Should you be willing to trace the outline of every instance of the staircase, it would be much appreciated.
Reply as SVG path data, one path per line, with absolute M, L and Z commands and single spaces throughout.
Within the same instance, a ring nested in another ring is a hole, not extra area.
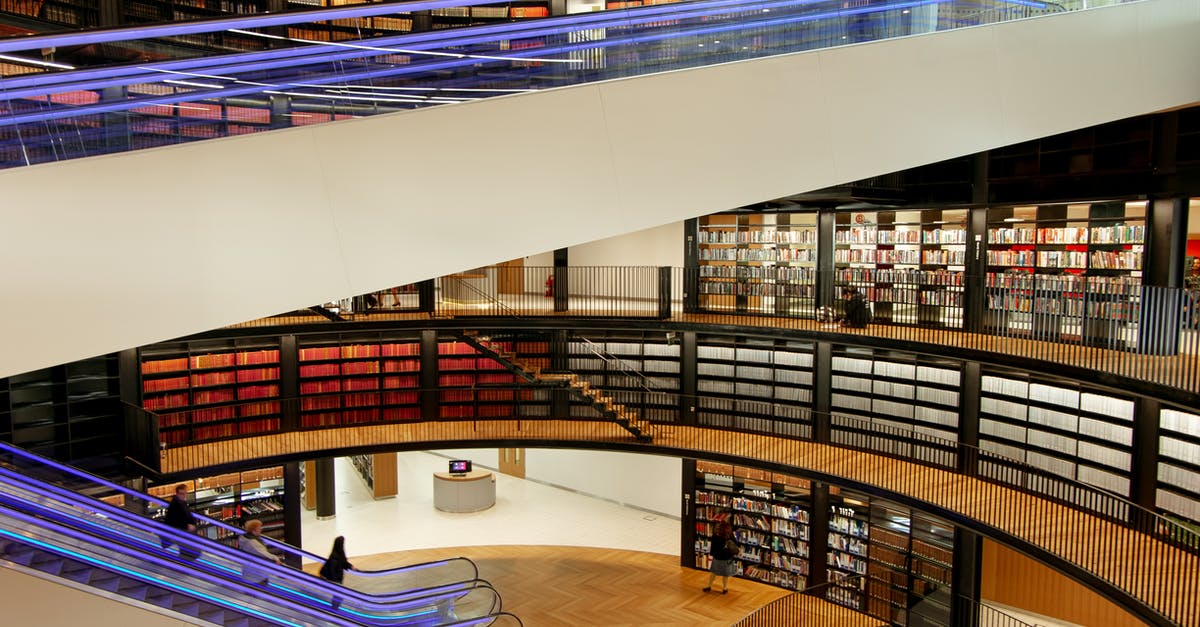
M 511 372 L 527 382 L 548 387 L 566 388 L 588 402 L 606 418 L 616 423 L 629 432 L 640 442 L 651 442 L 654 437 L 654 428 L 652 424 L 639 418 L 637 414 L 600 390 L 591 387 L 590 383 L 573 373 L 543 373 L 540 366 L 530 364 L 523 360 L 514 352 L 505 350 L 500 343 L 473 330 L 465 330 L 458 334 L 459 339 L 495 360 Z

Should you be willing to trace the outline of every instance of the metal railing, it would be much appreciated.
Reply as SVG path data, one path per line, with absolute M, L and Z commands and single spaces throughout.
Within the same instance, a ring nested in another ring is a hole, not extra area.
M 1194 530 L 1105 490 L 966 444 L 867 420 L 805 412 L 811 422 L 763 419 L 721 428 L 664 425 L 664 437 L 649 445 L 638 444 L 618 431 L 600 429 L 594 420 L 531 418 L 512 412 L 487 418 L 325 426 L 390 427 L 373 433 L 373 442 L 420 442 L 431 445 L 440 440 L 482 439 L 592 442 L 619 442 L 632 450 L 660 448 L 701 457 L 736 458 L 831 475 L 832 479 L 876 486 L 904 496 L 934 510 L 967 517 L 1083 570 L 1100 586 L 1108 586 L 1144 603 L 1158 624 L 1193 624 L 1200 619 L 1200 536 Z M 335 429 L 275 429 L 258 432 L 265 437 L 238 442 L 241 458 L 231 457 L 226 447 L 185 446 L 167 451 L 175 471 L 280 456 L 282 447 L 293 455 L 317 454 L 324 448 L 354 448 L 355 442 Z M 859 466 L 836 454 L 825 460 L 818 445 L 873 453 L 881 463 Z M 657 393 L 658 398 L 678 407 L 681 400 L 699 403 L 704 399 Z M 730 433 L 766 437 L 748 443 Z M 966 490 L 960 481 L 975 481 L 975 488 Z M 823 424 L 828 426 L 828 441 L 822 441 Z M 1035 515 L 1038 524 L 1027 525 Z M 779 404 L 763 403 L 765 409 Z
M 894 342 L 949 347 L 958 355 L 963 350 L 1080 368 L 1200 395 L 1200 290 L 1145 286 L 1125 278 L 991 273 L 982 277 L 923 270 L 887 271 L 886 283 L 877 283 L 877 272 L 867 278 L 845 270 L 822 274 L 806 268 L 705 267 L 696 269 L 641 267 L 516 268 L 492 267 L 478 269 L 469 277 L 440 277 L 430 312 L 442 317 L 547 317 L 656 319 L 679 323 L 742 326 L 827 334 L 838 333 Z M 825 306 L 840 314 L 840 299 L 821 304 L 816 297 L 824 283 L 831 293 L 844 286 L 854 286 L 866 294 L 874 316 L 868 328 L 848 328 L 817 319 L 818 308 Z M 970 320 L 963 303 L 972 289 L 982 301 L 979 316 Z M 386 311 L 367 311 L 358 320 L 386 319 Z M 569 287 L 543 285 L 550 276 L 567 281 Z M 322 321 L 311 317 L 284 317 L 277 322 Z M 526 286 L 508 293 L 501 284 Z M 731 273 L 729 277 L 712 276 L 715 270 Z M 260 327 L 272 318 L 247 324 Z M 521 281 L 505 281 L 506 273 Z

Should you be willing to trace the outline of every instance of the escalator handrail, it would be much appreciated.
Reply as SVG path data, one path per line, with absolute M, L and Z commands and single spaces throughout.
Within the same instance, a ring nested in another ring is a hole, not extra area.
M 4 442 L 0 442 L 0 452 L 6 452 L 110 489 L 125 495 L 151 503 L 163 508 L 169 506 L 167 501 L 132 489 L 102 478 L 93 474 L 29 452 Z M 478 566 L 467 557 L 455 557 L 409 565 L 387 570 L 373 571 L 355 571 L 357 576 L 372 577 L 389 576 L 404 571 L 428 568 L 461 560 L 469 564 L 472 570 L 472 579 L 479 579 Z M 269 546 L 289 554 L 320 563 L 325 561 L 324 557 L 264 536 L 263 541 Z M 196 513 L 196 518 L 205 523 L 240 535 L 244 530 L 236 526 Z M 103 503 L 99 498 L 93 500 Z
M 244 607 L 228 599 L 197 590 L 123 567 L 95 556 L 89 556 L 38 538 L 32 538 L 5 527 L 0 527 L 0 536 L 15 542 L 31 543 L 60 555 L 90 563 L 94 566 L 135 578 L 145 583 L 177 590 L 233 609 L 271 621 L 284 621 L 252 607 Z M 139 555 L 127 551 L 127 547 L 83 531 L 61 526 L 48 528 L 44 519 L 14 510 L 6 506 L 0 506 L 0 517 L 7 517 L 37 528 L 81 541 L 90 546 L 101 548 L 119 555 Z M 189 578 L 195 578 L 227 590 L 246 590 L 245 582 L 233 580 L 188 568 L 172 560 L 160 560 L 141 554 L 143 559 L 180 575 L 185 581 Z M 297 609 L 310 610 L 315 608 L 303 606 L 273 595 L 270 600 Z M 337 625 L 355 625 L 326 611 L 324 618 Z M 298 624 L 289 621 L 285 624 Z
M 172 544 L 191 549 L 199 553 L 212 553 L 234 563 L 244 562 L 248 558 L 260 561 L 264 570 L 270 568 L 273 573 L 300 586 L 314 587 L 327 594 L 356 599 L 381 611 L 394 611 L 397 603 L 429 603 L 442 596 L 451 597 L 482 588 L 496 589 L 489 583 L 479 578 L 424 588 L 417 588 L 380 595 L 363 592 L 331 583 L 309 574 L 299 574 L 291 568 L 275 570 L 270 562 L 264 559 L 168 526 L 159 524 L 120 508 L 99 501 L 101 511 L 92 512 L 105 519 L 113 520 L 157 538 L 169 538 Z M 26 508 L 37 510 L 40 516 L 54 520 L 62 525 L 73 526 L 84 524 L 108 536 L 111 541 L 123 541 L 111 536 L 120 534 L 119 530 L 111 529 L 80 517 L 56 511 L 43 504 L 17 499 L 0 492 L 0 500 L 13 509 Z M 75 494 L 59 487 L 40 484 L 0 467 L 0 484 L 15 485 L 38 496 L 75 508 L 82 507 Z M 139 544 L 130 548 L 142 553 L 151 552 L 165 557 L 172 555 L 151 543 L 139 539 L 122 542 Z M 219 571 L 228 571 L 227 566 L 211 563 L 211 567 Z

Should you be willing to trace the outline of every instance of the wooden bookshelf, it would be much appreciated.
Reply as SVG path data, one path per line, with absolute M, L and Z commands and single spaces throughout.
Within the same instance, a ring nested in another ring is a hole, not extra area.
M 711 540 L 718 522 L 727 520 L 733 526 L 735 538 L 741 547 L 741 553 L 735 561 L 735 571 L 738 576 L 794 590 L 806 588 L 809 573 L 810 503 L 807 481 L 793 477 L 787 479 L 770 472 L 697 461 L 696 489 L 694 495 L 695 567 L 707 570 L 711 565 Z
M 372 497 L 376 500 L 395 497 L 398 489 L 397 464 L 397 456 L 395 452 L 366 455 L 356 455 L 349 458 L 357 473 L 372 493 Z
M 264 535 L 281 541 L 285 538 L 284 493 L 283 467 L 272 467 L 261 469 L 230 473 L 153 486 L 148 489 L 150 495 L 169 500 L 179 482 L 188 485 L 191 509 L 198 514 L 237 526 L 243 526 L 247 520 L 257 519 L 263 522 Z M 232 544 L 236 542 L 236 534 L 214 527 L 202 526 L 199 532 L 211 539 Z M 154 513 L 157 519 L 165 515 L 165 508 Z
M 448 337 L 438 339 L 438 378 L 439 416 L 443 418 L 528 416 L 544 417 L 549 415 L 549 390 L 540 388 L 521 386 L 517 376 L 491 357 L 478 352 L 472 345 Z M 509 352 L 522 348 L 534 352 L 533 360 L 548 361 L 548 345 L 538 342 L 492 341 L 497 348 Z
M 420 419 L 420 345 L 417 337 L 385 337 L 373 336 L 344 337 L 305 341 L 298 351 L 301 425 L 308 427 L 387 421 Z

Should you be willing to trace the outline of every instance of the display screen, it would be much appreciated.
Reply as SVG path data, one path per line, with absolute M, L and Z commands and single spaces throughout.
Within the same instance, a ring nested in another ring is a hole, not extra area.
M 449 462 L 449 473 L 467 473 L 472 471 L 472 462 L 469 460 L 453 460 Z

